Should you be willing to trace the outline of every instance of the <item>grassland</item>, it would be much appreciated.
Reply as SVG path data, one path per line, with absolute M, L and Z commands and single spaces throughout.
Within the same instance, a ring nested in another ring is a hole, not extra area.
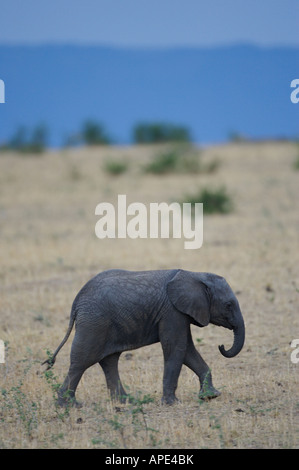
M 0 365 L 0 448 L 299 448 L 299 365 L 291 362 L 291 341 L 299 336 L 298 300 L 299 296 L 299 172 L 294 165 L 298 152 L 297 145 L 287 142 L 268 142 L 210 146 L 198 154 L 202 164 L 211 168 L 216 160 L 215 171 L 150 174 L 143 170 L 161 150 L 160 146 L 101 147 L 52 151 L 38 156 L 1 153 L 0 161 L 0 338 L 6 342 L 6 362 Z M 55 387 L 63 381 L 68 365 L 71 340 L 64 346 L 57 359 L 52 375 L 45 375 L 41 362 L 45 359 L 47 349 L 54 350 L 65 334 L 72 301 L 80 287 L 97 272 L 114 267 L 134 269 L 182 268 L 197 271 L 210 271 L 224 276 L 237 294 L 246 324 L 246 343 L 239 356 L 227 360 L 218 353 L 218 344 L 232 345 L 232 332 L 211 325 L 203 329 L 192 328 L 194 342 L 211 368 L 215 385 L 223 394 L 211 402 L 198 402 L 198 379 L 191 371 L 183 366 L 177 392 L 180 402 L 171 408 L 160 405 L 163 367 L 161 347 L 157 344 L 122 355 L 120 365 L 122 380 L 136 401 L 132 404 L 114 406 L 108 397 L 104 376 L 98 365 L 87 370 L 77 390 L 77 398 L 85 405 L 80 409 L 63 410 L 55 408 Z M 204 187 L 213 188 L 225 187 L 234 204 L 233 212 L 204 216 L 204 244 L 199 250 L 185 250 L 181 239 L 98 239 L 95 235 L 95 206 L 102 201 L 116 203 L 117 194 L 126 194 L 128 202 L 169 202 L 182 200 L 186 194 L 195 193 Z M 123 172 L 106 172 L 107 160 L 123 162 Z

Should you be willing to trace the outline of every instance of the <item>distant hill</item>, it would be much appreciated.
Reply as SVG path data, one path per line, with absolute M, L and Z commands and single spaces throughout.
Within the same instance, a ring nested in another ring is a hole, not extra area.
M 81 128 L 83 121 L 93 119 L 102 123 L 116 143 L 130 143 L 133 126 L 142 121 L 158 121 L 184 125 L 190 129 L 194 141 L 201 143 L 225 141 L 231 135 L 240 135 L 250 138 L 289 138 L 298 137 L 298 120 L 299 104 L 293 104 L 290 99 L 291 90 L 290 83 L 295 78 L 299 78 L 299 48 L 262 48 L 246 45 L 210 48 L 136 49 L 93 46 L 59 45 L 27 46 L 15 46 L 1 45 L 0 50 L 0 79 L 4 80 L 6 103 L 0 105 L 0 143 L 7 141 L 20 124 L 31 128 L 42 122 L 49 128 L 50 146 L 59 146 L 65 143 L 66 139 Z

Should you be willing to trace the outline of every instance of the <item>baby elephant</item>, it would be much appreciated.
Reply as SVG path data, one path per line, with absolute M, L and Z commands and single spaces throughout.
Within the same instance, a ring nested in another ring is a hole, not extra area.
M 50 359 L 43 363 L 48 363 L 48 368 L 53 366 L 57 354 L 67 340 L 76 321 L 76 331 L 71 350 L 69 371 L 62 386 L 58 392 L 58 401 L 61 406 L 71 403 L 78 405 L 75 399 L 75 392 L 82 375 L 87 368 L 98 362 L 103 369 L 112 398 L 125 401 L 126 395 L 119 376 L 118 367 L 119 356 L 123 352 L 161 341 L 164 358 L 163 394 L 162 402 L 171 405 L 176 400 L 175 393 L 180 372 L 183 364 L 190 368 L 199 378 L 201 386 L 199 396 L 203 398 L 211 398 L 219 396 L 220 392 L 213 387 L 211 374 L 209 368 L 194 346 L 191 335 L 190 324 L 204 327 L 210 323 L 234 330 L 234 341 L 232 347 L 226 351 L 223 345 L 218 347 L 224 357 L 234 357 L 240 352 L 244 344 L 245 332 L 244 322 L 237 299 L 230 287 L 223 277 L 209 273 L 197 273 L 178 269 L 134 272 L 116 269 L 101 272 L 84 285 L 77 295 L 72 305 L 69 326 L 65 337 Z

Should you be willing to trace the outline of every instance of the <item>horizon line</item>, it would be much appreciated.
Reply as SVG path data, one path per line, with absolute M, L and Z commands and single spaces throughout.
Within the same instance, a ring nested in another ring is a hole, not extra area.
M 299 48 L 299 44 L 276 43 L 270 44 L 262 44 L 252 41 L 232 41 L 223 43 L 205 44 L 164 44 L 158 45 L 134 44 L 120 44 L 107 42 L 103 41 L 99 42 L 79 42 L 75 40 L 58 41 L 48 40 L 36 42 L 37 41 L 27 41 L 23 42 L 17 41 L 6 41 L 2 42 L 0 39 L 0 47 L 67 47 L 98 48 L 147 51 L 178 50 L 188 50 L 211 49 L 221 49 L 239 47 L 249 47 L 261 49 L 291 49 L 289 48 L 297 49 Z

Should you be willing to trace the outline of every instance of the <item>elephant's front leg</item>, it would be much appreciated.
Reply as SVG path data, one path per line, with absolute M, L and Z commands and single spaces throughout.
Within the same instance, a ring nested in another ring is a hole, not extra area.
M 221 393 L 213 385 L 211 372 L 208 366 L 196 349 L 192 340 L 191 331 L 188 336 L 188 344 L 184 360 L 184 364 L 192 370 L 199 378 L 200 382 L 200 386 L 199 399 L 209 399 L 218 397 Z
M 183 355 L 178 355 L 176 354 L 164 359 L 164 364 L 163 387 L 163 391 L 162 404 L 172 405 L 177 399 L 175 395 L 176 387 L 177 389 L 178 380 L 182 365 L 183 361 Z
M 178 321 L 173 320 L 172 324 L 160 325 L 160 329 L 159 333 L 164 357 L 163 393 L 162 404 L 172 405 L 177 400 L 175 393 L 177 387 L 179 375 L 181 370 L 186 352 L 187 344 L 187 321 L 181 315 Z

